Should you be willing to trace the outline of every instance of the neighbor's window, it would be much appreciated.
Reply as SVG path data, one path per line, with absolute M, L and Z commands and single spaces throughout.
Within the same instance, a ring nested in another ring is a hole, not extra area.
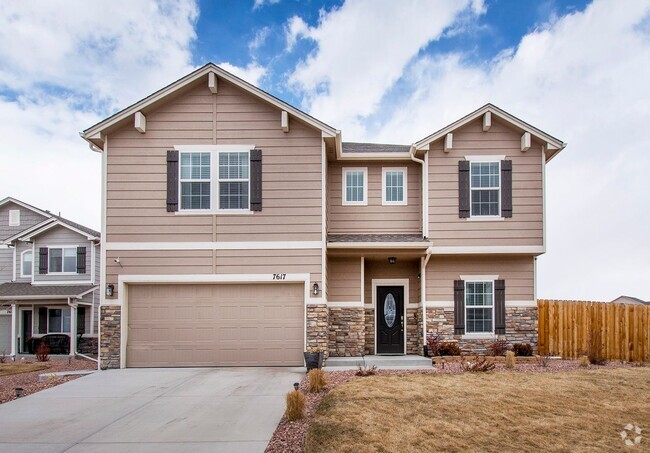
M 494 281 L 489 281 L 477 282 L 465 282 L 465 293 L 466 325 L 466 333 L 493 333 L 494 290 Z
M 249 152 L 219 152 L 219 170 L 218 174 L 219 192 L 219 209 L 228 209 L 244 210 L 249 209 Z
M 70 325 L 70 321 L 71 313 L 70 308 L 65 308 L 61 309 L 48 309 L 48 333 L 61 333 L 70 332 L 71 328 Z
M 20 211 L 21 210 L 18 209 L 14 210 L 10 210 L 9 213 L 9 226 L 20 226 Z
M 211 154 L 208 152 L 188 152 L 180 154 L 180 186 L 181 210 L 199 210 L 211 208 Z
M 76 273 L 77 256 L 76 247 L 70 247 L 68 248 L 49 248 L 49 273 Z
M 500 162 L 470 162 L 470 169 L 471 205 L 471 216 L 500 216 Z
M 384 168 L 382 172 L 383 174 L 383 204 L 388 204 L 403 205 L 407 204 L 407 172 L 406 168 Z
M 343 205 L 367 205 L 367 168 L 349 168 L 347 169 L 343 169 Z
M 28 277 L 32 275 L 32 271 L 33 259 L 32 251 L 26 251 L 22 253 L 21 266 L 21 277 Z

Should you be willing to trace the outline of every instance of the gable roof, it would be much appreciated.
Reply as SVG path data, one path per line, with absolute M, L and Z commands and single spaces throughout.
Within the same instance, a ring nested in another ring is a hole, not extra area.
M 30 210 L 43 216 L 49 218 L 53 215 L 47 211 L 44 211 L 29 204 L 16 199 L 12 197 L 6 197 L 0 201 L 0 207 L 8 203 L 13 203 Z
M 478 118 L 489 112 L 493 115 L 523 131 L 528 132 L 534 137 L 546 144 L 546 161 L 549 161 L 563 149 L 565 148 L 567 144 L 545 132 L 529 124 L 509 113 L 492 104 L 488 103 L 456 121 L 413 144 L 414 150 L 424 150 L 428 149 L 429 144 L 443 138 L 449 133 Z
M 80 136 L 92 145 L 97 146 L 103 142 L 102 133 L 111 126 L 125 119 L 139 111 L 157 103 L 186 86 L 212 73 L 270 104 L 285 111 L 315 128 L 320 129 L 325 137 L 334 137 L 341 135 L 339 131 L 323 122 L 300 110 L 228 72 L 212 63 L 208 63 L 174 82 L 114 114 L 81 132 Z
M 646 305 L 650 305 L 650 301 L 645 301 L 641 299 L 632 296 L 628 296 L 622 295 L 611 301 L 613 302 L 611 303 L 625 303 L 625 299 L 626 300 L 632 303 L 636 303 Z

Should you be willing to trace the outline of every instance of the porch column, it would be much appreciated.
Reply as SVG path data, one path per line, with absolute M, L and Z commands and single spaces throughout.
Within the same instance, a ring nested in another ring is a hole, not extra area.
M 77 348 L 77 304 L 71 306 L 71 311 L 70 334 L 70 349 L 69 354 L 72 358 L 75 356 Z
M 15 357 L 17 352 L 17 336 L 18 328 L 17 324 L 18 320 L 17 306 L 15 303 L 11 305 L 11 353 L 11 357 Z

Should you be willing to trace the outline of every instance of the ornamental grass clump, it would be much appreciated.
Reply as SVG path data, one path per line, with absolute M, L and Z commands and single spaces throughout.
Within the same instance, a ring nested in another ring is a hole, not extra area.
M 580 359 L 580 366 L 583 367 L 589 367 L 590 363 L 589 359 L 587 355 L 583 355 Z
M 286 415 L 288 420 L 293 421 L 297 420 L 302 418 L 304 414 L 305 404 L 305 397 L 303 393 L 298 390 L 290 391 L 286 396 Z
M 311 393 L 319 393 L 324 389 L 326 385 L 325 374 L 322 369 L 313 369 L 308 372 L 308 391 Z
M 464 372 L 487 372 L 492 370 L 495 368 L 495 364 L 493 360 L 488 361 L 485 357 L 476 356 L 473 360 L 467 360 L 463 357 L 461 361 L 461 367 Z
M 45 362 L 49 361 L 50 348 L 48 344 L 44 342 L 41 342 L 38 346 L 36 352 L 36 357 L 37 361 L 41 362 Z
M 507 351 L 506 353 L 505 360 L 505 364 L 506 368 L 511 369 L 515 368 L 516 362 L 516 357 L 514 352 L 512 351 Z

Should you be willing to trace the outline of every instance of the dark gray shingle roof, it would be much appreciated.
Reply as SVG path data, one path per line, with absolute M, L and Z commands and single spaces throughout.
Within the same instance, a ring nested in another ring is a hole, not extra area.
M 382 152 L 410 152 L 410 145 L 381 144 L 371 143 L 343 142 L 342 145 L 342 149 L 343 153 L 359 153 Z
M 29 297 L 39 296 L 45 299 L 49 297 L 55 297 L 59 298 L 66 297 L 75 297 L 98 286 L 90 284 L 86 285 L 33 285 L 29 283 L 8 282 L 0 285 L 0 300 L 8 300 L 12 298 Z
M 82 231 L 92 236 L 94 236 L 98 238 L 101 237 L 101 233 L 77 223 L 59 216 L 55 215 L 53 215 L 53 217 L 62 222 L 72 227 Z
M 342 243 L 349 242 L 362 242 L 367 243 L 380 242 L 406 242 L 413 243 L 422 242 L 423 244 L 428 244 L 429 240 L 424 238 L 422 235 L 418 234 L 329 234 L 327 240 L 330 242 Z

